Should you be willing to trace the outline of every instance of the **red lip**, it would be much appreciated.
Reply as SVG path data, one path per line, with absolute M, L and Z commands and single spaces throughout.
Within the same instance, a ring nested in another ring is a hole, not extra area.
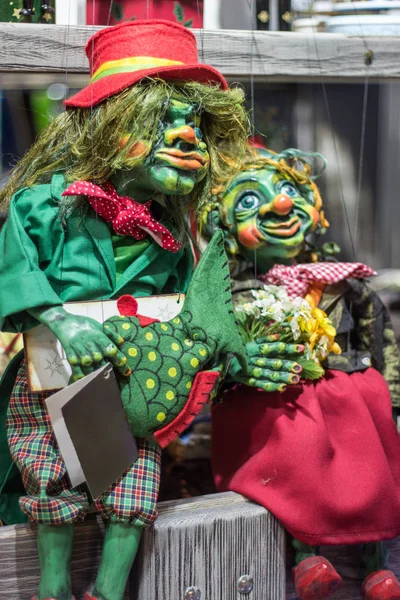
M 290 237 L 297 233 L 301 226 L 301 223 L 298 217 L 294 217 L 287 222 L 277 223 L 268 223 L 268 225 L 264 225 L 263 230 L 269 234 L 281 237 Z
M 197 152 L 186 152 L 176 149 L 165 149 L 156 153 L 156 157 L 183 170 L 199 170 L 208 164 L 209 160 Z

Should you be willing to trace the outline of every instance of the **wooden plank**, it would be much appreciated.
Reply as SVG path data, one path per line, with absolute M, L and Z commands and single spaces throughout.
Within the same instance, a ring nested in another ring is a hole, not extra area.
M 220 30 L 216 31 L 194 30 L 197 37 L 201 60 L 218 68 L 229 78 L 238 79 L 253 77 L 258 80 L 279 81 L 302 81 L 317 80 L 334 81 L 363 81 L 367 75 L 372 80 L 395 80 L 400 78 L 400 37 L 362 37 L 323 33 L 309 34 L 278 32 Z M 88 39 L 99 27 L 51 25 L 1 24 L 0 29 L 0 72 L 38 72 L 79 73 L 88 71 L 87 61 L 83 48 Z M 373 60 L 370 66 L 365 65 L 366 51 L 373 50 Z
M 245 596 L 249 600 L 285 600 L 285 538 L 283 529 L 272 515 L 262 508 L 233 493 L 225 493 L 184 500 L 159 503 L 159 517 L 154 527 L 145 530 L 126 598 L 132 600 L 183 600 L 186 587 L 195 586 L 201 590 L 201 600 L 242 600 Z M 0 600 L 28 600 L 38 587 L 39 573 L 36 546 L 36 528 L 31 525 L 17 525 L 0 528 Z M 77 600 L 81 600 L 85 591 L 93 585 L 100 557 L 104 526 L 101 519 L 91 516 L 76 527 L 72 566 L 73 587 Z M 254 591 L 243 597 L 236 589 L 238 578 L 246 574 L 252 575 L 254 582 Z

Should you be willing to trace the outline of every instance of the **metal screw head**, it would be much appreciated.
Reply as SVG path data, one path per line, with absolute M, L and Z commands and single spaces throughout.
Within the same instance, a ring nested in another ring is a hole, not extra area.
M 187 600 L 200 600 L 201 598 L 201 593 L 199 588 L 192 586 L 186 589 L 184 599 Z
M 253 589 L 254 585 L 254 582 L 252 576 L 248 575 L 243 575 L 238 579 L 237 588 L 239 592 L 239 593 L 245 595 L 250 594 Z

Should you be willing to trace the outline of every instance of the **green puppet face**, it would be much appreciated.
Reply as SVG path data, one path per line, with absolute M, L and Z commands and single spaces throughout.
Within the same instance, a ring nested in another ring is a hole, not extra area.
M 231 184 L 222 201 L 222 208 L 225 223 L 230 235 L 236 241 L 238 253 L 254 263 L 254 254 L 257 250 L 257 263 L 260 269 L 269 268 L 273 262 L 285 262 L 297 256 L 301 250 L 306 236 L 316 228 L 320 219 L 319 206 L 315 208 L 313 195 L 310 189 L 303 185 L 299 187 L 294 181 L 287 178 L 273 167 L 266 166 L 262 169 L 242 172 Z
M 172 99 L 168 106 L 163 120 L 159 123 L 157 140 L 151 148 L 146 147 L 145 142 L 138 142 L 134 147 L 134 153 L 142 154 L 144 157 L 140 164 L 129 171 L 129 178 L 134 177 L 135 186 L 143 192 L 151 192 L 155 191 L 170 195 L 185 195 L 190 193 L 198 182 L 206 176 L 210 161 L 209 153 L 201 131 L 201 116 L 195 105 Z

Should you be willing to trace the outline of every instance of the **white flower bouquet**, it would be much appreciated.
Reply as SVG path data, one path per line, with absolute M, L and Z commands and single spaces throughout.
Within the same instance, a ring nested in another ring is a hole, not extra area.
M 305 348 L 303 354 L 294 360 L 303 368 L 301 375 L 302 379 L 318 379 L 324 375 L 324 370 L 320 363 L 331 353 L 340 354 L 341 350 L 339 346 L 335 341 L 336 331 L 326 313 L 319 308 L 313 307 L 302 297 L 289 298 L 285 288 L 281 286 L 267 285 L 262 289 L 252 291 L 254 301 L 236 306 L 235 311 L 241 334 L 246 343 L 271 336 L 276 336 L 277 341 L 292 344 L 302 344 Z

